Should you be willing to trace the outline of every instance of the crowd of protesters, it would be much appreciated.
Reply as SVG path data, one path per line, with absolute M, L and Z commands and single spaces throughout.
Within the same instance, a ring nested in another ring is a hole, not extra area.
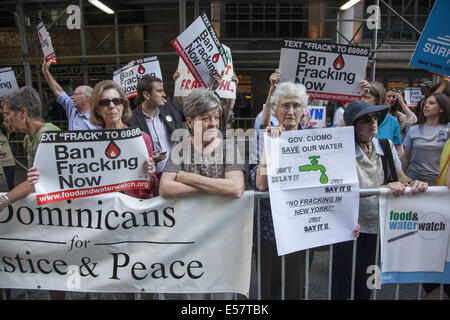
M 136 109 L 131 110 L 130 103 L 122 89 L 110 80 L 101 81 L 92 88 L 86 85 L 78 86 L 70 97 L 51 75 L 49 62 L 43 62 L 42 71 L 53 94 L 67 115 L 69 130 L 89 130 L 120 129 L 137 125 L 141 130 L 149 156 L 142 169 L 150 181 L 150 188 L 145 190 L 126 190 L 125 194 L 145 200 L 159 195 L 164 198 L 188 197 L 200 194 L 211 194 L 238 199 L 245 190 L 245 167 L 241 161 L 231 164 L 225 162 L 228 144 L 223 141 L 222 130 L 229 128 L 234 102 L 220 99 L 214 91 L 222 79 L 218 75 L 212 88 L 196 89 L 181 101 L 182 105 L 178 106 L 167 100 L 162 80 L 151 76 L 144 76 L 137 85 Z M 450 110 L 448 77 L 442 79 L 441 83 L 428 91 L 423 90 L 424 98 L 417 106 L 418 112 L 414 113 L 407 106 L 400 90 L 393 88 L 386 88 L 379 82 L 361 81 L 361 100 L 340 106 L 336 111 L 333 123 L 338 126 L 353 126 L 355 130 L 355 147 L 357 174 L 361 188 L 388 187 L 395 196 L 401 196 L 409 186 L 413 194 L 425 192 L 429 186 L 446 185 L 450 188 L 450 176 L 448 172 L 450 147 L 448 138 Z M 255 121 L 256 141 L 250 157 L 255 161 L 249 168 L 249 182 L 256 190 L 267 191 L 266 157 L 260 133 L 267 131 L 274 140 L 284 131 L 310 129 L 309 98 L 304 86 L 290 82 L 280 83 L 280 72 L 277 68 L 270 76 L 267 102 Z M 42 118 L 42 105 L 37 91 L 29 87 L 24 87 L 3 97 L 2 108 L 6 131 L 26 134 L 24 142 L 29 170 L 27 180 L 15 187 L 8 179 L 9 192 L 0 197 L 0 211 L 16 201 L 32 193 L 40 177 L 39 168 L 33 165 L 36 150 L 43 132 L 61 129 Z M 357 240 L 355 294 L 355 299 L 369 299 L 370 293 L 365 284 L 366 268 L 374 262 L 378 227 L 378 196 L 361 199 L 358 223 L 353 233 Z M 269 199 L 261 199 L 262 299 L 275 299 L 279 297 L 281 266 L 277 252 Z M 333 254 L 333 272 L 332 299 L 348 299 L 350 295 L 353 241 L 336 244 Z M 286 298 L 301 299 L 305 281 L 305 251 L 299 251 L 286 256 Z M 176 147 L 171 138 L 172 132 L 184 127 L 191 134 L 191 161 L 180 163 L 173 161 L 171 150 Z M 209 163 L 195 163 L 195 152 L 208 155 Z M 15 163 L 7 160 L 2 164 L 5 175 Z M 435 292 L 436 284 L 427 284 L 424 289 L 429 293 Z M 384 157 L 388 157 L 393 166 L 385 166 Z M 448 299 L 449 292 L 447 284 L 444 291 Z M 215 157 L 219 150 L 223 157 Z M 238 76 L 232 77 L 238 84 Z M 309 254 L 310 264 L 314 257 Z M 5 139 L 0 134 L 0 143 Z

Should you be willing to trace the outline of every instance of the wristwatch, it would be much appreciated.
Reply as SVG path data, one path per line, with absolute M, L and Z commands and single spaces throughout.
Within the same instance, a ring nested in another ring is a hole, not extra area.
M 0 211 L 1 211 L 5 208 L 10 205 L 10 201 L 7 195 L 6 194 L 0 197 Z

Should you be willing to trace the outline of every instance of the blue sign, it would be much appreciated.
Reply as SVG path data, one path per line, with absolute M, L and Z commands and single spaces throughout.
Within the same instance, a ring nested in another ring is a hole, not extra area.
M 428 19 L 410 62 L 410 65 L 439 74 L 450 76 L 450 24 L 448 18 L 450 11 L 450 0 L 436 0 L 435 4 Z

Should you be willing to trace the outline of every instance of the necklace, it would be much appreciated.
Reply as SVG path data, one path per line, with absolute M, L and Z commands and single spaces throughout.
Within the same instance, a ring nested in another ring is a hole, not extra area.
M 367 156 L 369 159 L 370 157 L 373 149 L 371 141 L 369 142 L 359 142 L 359 144 L 362 150 Z

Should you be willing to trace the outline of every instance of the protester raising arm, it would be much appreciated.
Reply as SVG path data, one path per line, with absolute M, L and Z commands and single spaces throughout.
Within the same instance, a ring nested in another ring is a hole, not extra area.
M 277 86 L 280 81 L 280 78 L 281 74 L 279 69 L 275 69 L 275 71 L 271 74 L 269 78 L 270 82 L 270 86 L 262 118 L 262 126 L 265 128 L 269 126 L 270 126 L 270 121 L 272 109 L 272 106 L 270 102 L 273 93 Z
M 440 83 L 438 87 L 435 91 L 434 93 L 444 93 L 444 91 L 450 84 L 450 76 L 442 76 L 440 79 Z
M 60 85 L 59 85 L 50 72 L 49 68 L 50 68 L 51 63 L 45 60 L 44 61 L 42 65 L 42 70 L 45 78 L 51 90 L 55 96 L 56 97 L 57 97 L 64 91 Z

